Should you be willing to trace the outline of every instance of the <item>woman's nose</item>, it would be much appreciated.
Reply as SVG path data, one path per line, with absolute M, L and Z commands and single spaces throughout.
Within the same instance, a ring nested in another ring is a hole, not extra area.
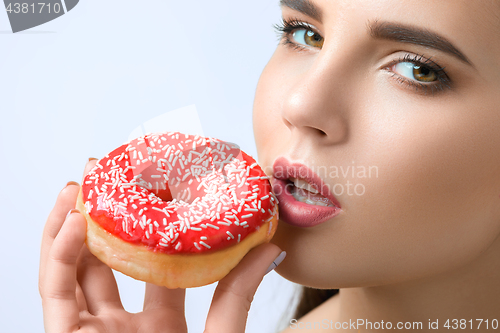
M 324 57 L 319 55 L 307 70 L 303 71 L 295 77 L 290 89 L 282 102 L 282 120 L 296 138 L 298 140 L 313 138 L 317 143 L 326 144 L 337 144 L 347 139 L 347 116 L 344 109 L 348 103 L 345 94 L 345 81 L 340 68 Z

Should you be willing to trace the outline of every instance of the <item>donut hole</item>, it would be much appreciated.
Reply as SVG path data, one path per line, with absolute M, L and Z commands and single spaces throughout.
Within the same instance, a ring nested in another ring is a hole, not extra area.
M 136 184 L 163 201 L 172 201 L 176 194 L 172 192 L 169 185 L 166 180 L 166 175 L 158 172 L 154 164 L 149 163 L 141 169 L 135 170 L 134 169 L 134 173 L 136 173 Z
M 176 199 L 176 201 L 183 202 L 190 204 L 197 198 L 195 197 L 201 197 L 205 196 L 205 192 L 203 191 L 203 187 L 198 188 L 197 185 L 198 183 L 194 177 L 190 176 L 183 180 L 184 181 L 179 181 L 174 178 L 169 179 L 168 183 L 166 187 L 169 192 L 172 199 Z M 193 181 L 190 182 L 191 178 Z
M 240 149 L 237 145 L 225 142 L 211 142 L 210 145 L 198 145 L 194 149 L 185 149 L 174 153 L 175 158 L 167 158 L 156 160 L 142 158 L 149 155 L 149 151 L 142 145 L 136 145 L 137 154 L 129 155 L 132 163 L 136 167 L 132 170 L 136 178 L 135 183 L 154 195 L 162 201 L 176 201 L 190 204 L 198 197 L 202 198 L 207 195 L 205 188 L 200 183 L 200 179 L 207 177 L 211 177 L 212 173 L 216 173 L 218 178 L 222 177 L 223 181 L 229 185 L 230 181 L 227 176 L 226 167 L 229 165 L 238 157 L 242 158 Z M 189 164 L 189 173 L 185 173 L 184 169 Z M 225 149 L 220 151 L 217 149 Z M 196 162 L 199 160 L 203 162 Z
M 164 189 L 157 189 L 159 190 L 153 189 L 151 192 L 157 197 L 163 201 L 172 201 L 173 199 L 172 194 L 168 186 Z
M 171 201 L 174 199 L 179 202 L 191 203 L 197 196 L 204 195 L 204 193 L 197 191 L 189 182 L 189 177 L 183 181 L 179 181 L 175 179 L 169 179 L 167 183 L 164 176 L 162 179 L 152 179 L 143 176 L 143 188 L 150 192 L 163 201 Z
M 202 188 L 197 188 L 193 183 L 196 179 L 193 177 L 187 177 L 179 182 L 178 177 L 171 177 L 169 178 L 167 174 L 154 174 L 150 168 L 146 168 L 141 171 L 140 177 L 137 177 L 136 184 L 163 201 L 170 201 L 175 200 L 179 202 L 192 203 L 196 197 L 205 195 Z

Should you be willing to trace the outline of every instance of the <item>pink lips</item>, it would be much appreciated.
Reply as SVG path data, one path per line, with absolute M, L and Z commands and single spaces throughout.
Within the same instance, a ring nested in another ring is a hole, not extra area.
M 279 215 L 281 220 L 291 225 L 299 227 L 310 227 L 318 225 L 339 214 L 341 210 L 340 204 L 336 198 L 331 194 L 327 184 L 325 184 L 319 176 L 306 166 L 300 163 L 291 163 L 285 157 L 281 157 L 275 160 L 273 167 L 273 190 L 279 201 Z M 297 200 L 292 196 L 290 189 L 295 186 L 288 179 L 290 178 L 299 178 L 304 180 L 316 187 L 320 194 L 330 200 L 334 207 L 308 204 Z

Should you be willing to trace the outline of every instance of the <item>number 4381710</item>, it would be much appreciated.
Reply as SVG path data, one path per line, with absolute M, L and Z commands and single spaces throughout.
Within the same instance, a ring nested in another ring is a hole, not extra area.
M 53 4 L 51 9 L 51 3 L 36 3 L 38 4 L 32 3 L 31 4 L 25 3 L 8 3 L 6 10 L 9 13 L 38 13 L 40 14 L 44 12 L 51 13 L 59 13 L 61 10 L 61 6 L 58 2 Z
M 463 319 L 448 319 L 443 326 L 448 329 L 485 329 L 483 328 L 490 329 L 498 329 L 499 323 L 497 319 L 494 319 L 490 321 L 487 319 L 476 319 L 474 324 L 473 318 L 469 320 Z

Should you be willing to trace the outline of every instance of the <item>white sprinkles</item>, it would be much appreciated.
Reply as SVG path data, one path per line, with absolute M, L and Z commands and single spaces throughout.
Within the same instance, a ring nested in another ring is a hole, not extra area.
M 112 157 L 108 155 L 96 164 L 96 166 L 86 177 L 82 187 L 86 194 L 85 206 L 88 212 L 94 209 L 105 210 L 122 223 L 116 223 L 116 227 L 126 234 L 124 240 L 141 238 L 148 246 L 158 245 L 158 250 L 166 253 L 199 252 L 208 250 L 213 247 L 220 248 L 235 242 L 239 243 L 246 235 L 276 214 L 277 200 L 269 186 L 258 185 L 268 178 L 253 160 L 249 166 L 238 147 L 213 138 L 206 138 L 199 136 L 182 135 L 179 140 L 179 133 L 170 132 L 162 134 L 151 134 L 132 140 L 117 150 L 117 155 Z M 228 238 L 210 237 L 222 232 L 226 234 Z M 166 198 L 167 187 L 171 194 L 173 200 L 161 200 Z

